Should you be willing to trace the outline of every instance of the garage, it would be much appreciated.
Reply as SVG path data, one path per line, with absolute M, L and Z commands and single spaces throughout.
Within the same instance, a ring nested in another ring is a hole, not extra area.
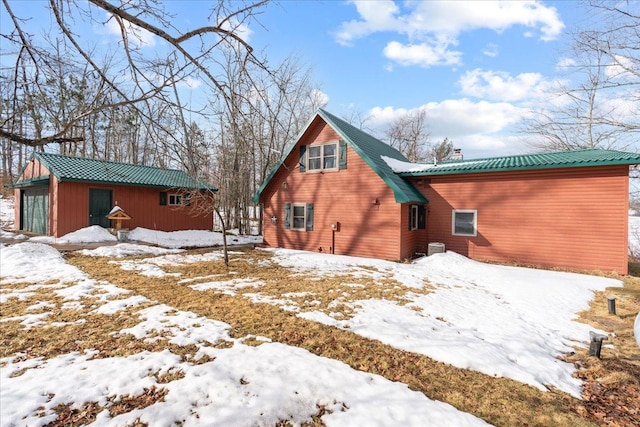
M 39 234 L 48 235 L 48 210 L 49 204 L 48 187 L 43 186 L 41 187 L 32 187 L 21 190 L 21 220 L 20 229 Z

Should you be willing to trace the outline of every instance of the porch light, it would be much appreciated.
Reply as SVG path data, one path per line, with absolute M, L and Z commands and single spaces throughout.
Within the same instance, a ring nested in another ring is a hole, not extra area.
M 274 215 L 271 218 L 271 223 L 273 224 L 277 224 L 277 217 L 278 216 Z

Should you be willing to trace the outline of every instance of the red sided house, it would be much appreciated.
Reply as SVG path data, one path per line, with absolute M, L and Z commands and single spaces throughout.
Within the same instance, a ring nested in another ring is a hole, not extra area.
M 211 229 L 213 225 L 213 212 L 202 214 L 195 204 L 188 203 L 190 192 L 197 191 L 212 193 L 218 189 L 196 181 L 182 171 L 39 152 L 35 152 L 22 171 L 17 181 L 9 186 L 15 190 L 15 221 L 16 229 L 59 237 L 76 230 L 93 225 L 98 225 L 108 228 L 113 226 L 107 215 L 118 205 L 130 218 L 123 226 L 127 228 L 142 227 L 155 230 L 170 231 L 190 229 Z
M 264 243 L 268 246 L 395 260 L 405 259 L 441 246 L 474 259 L 517 263 L 585 270 L 615 271 L 624 274 L 628 271 L 628 223 L 629 165 L 640 164 L 639 154 L 595 149 L 444 162 L 440 164 L 411 164 L 397 150 L 325 111 L 319 110 L 256 193 L 253 200 L 263 205 L 264 219 Z

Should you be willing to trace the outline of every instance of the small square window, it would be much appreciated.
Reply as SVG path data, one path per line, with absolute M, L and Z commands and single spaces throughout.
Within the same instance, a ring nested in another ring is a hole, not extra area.
M 182 195 L 178 194 L 169 194 L 169 205 L 182 205 Z
M 306 231 L 313 231 L 313 203 L 308 203 L 304 204 L 300 203 L 284 203 L 284 228 L 286 229 Z
M 477 210 L 452 210 L 452 234 L 458 236 L 477 236 Z

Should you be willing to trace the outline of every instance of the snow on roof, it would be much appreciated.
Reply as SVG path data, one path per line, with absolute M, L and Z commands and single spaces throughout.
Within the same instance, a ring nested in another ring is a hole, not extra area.
M 415 163 L 402 161 L 384 156 L 380 156 L 395 173 L 410 173 L 423 172 L 429 170 L 435 170 L 439 168 L 451 167 L 451 162 L 445 163 Z M 470 165 L 481 162 L 477 160 L 472 160 L 468 161 L 456 161 L 456 165 Z
M 115 206 L 114 206 L 108 214 L 109 215 L 110 215 L 119 211 L 123 211 L 123 209 L 117 205 Z

